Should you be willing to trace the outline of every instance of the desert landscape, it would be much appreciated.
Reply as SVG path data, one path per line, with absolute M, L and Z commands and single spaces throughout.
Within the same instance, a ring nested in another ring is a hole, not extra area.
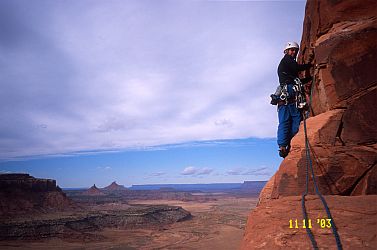
M 43 1 L 1 0 L 1 23 L 0 160 L 0 250 L 87 249 L 147 250 L 152 249 L 212 250 L 289 249 L 377 250 L 377 70 L 377 0 L 225 1 Z M 281 57 L 290 59 L 286 70 L 278 64 Z M 288 132 L 284 143 L 279 143 L 281 130 Z M 278 84 L 283 91 L 273 94 Z M 299 111 L 302 119 L 297 132 Z
M 86 190 L 71 190 L 63 192 L 59 187 L 55 186 L 54 180 L 37 179 L 25 174 L 2 174 L 0 179 L 2 203 L 1 208 L 0 245 L 1 249 L 176 249 L 239 249 L 249 211 L 256 206 L 258 199 L 256 194 L 261 190 L 255 188 L 250 190 L 250 183 L 244 183 L 241 189 L 222 190 L 217 192 L 204 192 L 200 190 L 182 191 L 172 189 L 148 190 L 130 190 L 114 182 L 105 188 L 92 187 Z

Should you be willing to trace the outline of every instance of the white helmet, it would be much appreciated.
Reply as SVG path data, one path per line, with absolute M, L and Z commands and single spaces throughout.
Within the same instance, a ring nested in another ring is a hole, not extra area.
M 298 50 L 299 49 L 299 45 L 295 42 L 288 42 L 285 47 L 284 51 L 291 48 L 296 48 Z

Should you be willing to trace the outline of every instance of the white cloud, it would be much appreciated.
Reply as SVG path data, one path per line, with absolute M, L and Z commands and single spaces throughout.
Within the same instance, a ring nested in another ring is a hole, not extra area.
M 213 169 L 205 167 L 203 168 L 199 168 L 191 166 L 187 167 L 180 173 L 183 175 L 193 175 L 197 176 L 202 175 L 208 175 L 212 173 L 213 171 Z
M 96 168 L 99 170 L 106 171 L 108 171 L 112 169 L 110 166 L 100 166 Z
M 164 179 L 164 181 L 167 176 L 167 173 L 166 172 L 158 171 L 160 172 L 155 172 L 147 174 L 146 172 L 145 175 L 143 178 L 144 179 L 156 179 L 158 178 L 159 180 Z
M 227 175 L 244 175 L 263 176 L 267 176 L 271 175 L 270 169 L 267 167 L 263 166 L 255 169 L 251 168 L 243 168 L 239 167 L 231 169 L 227 171 L 226 172 Z
M 183 175 L 191 175 L 196 174 L 197 170 L 195 167 L 189 166 L 190 167 L 186 167 L 181 173 Z
M 151 173 L 150 176 L 153 177 L 158 177 L 166 175 L 166 173 L 164 172 L 154 172 L 156 173 Z

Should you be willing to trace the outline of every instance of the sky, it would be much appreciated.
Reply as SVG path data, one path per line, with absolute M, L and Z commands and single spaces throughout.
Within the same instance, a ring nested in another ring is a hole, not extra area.
M 268 180 L 277 169 L 281 161 L 277 155 L 276 135 L 277 123 L 276 107 L 269 104 L 269 95 L 274 92 L 278 82 L 276 70 L 286 42 L 301 40 L 305 1 L 261 1 L 141 0 L 113 1 L 59 0 L 41 1 L 1 0 L 0 5 L 0 172 L 26 172 L 36 177 L 56 179 L 61 187 L 105 186 L 114 180 L 123 185 L 162 183 L 209 183 L 242 182 L 246 180 Z

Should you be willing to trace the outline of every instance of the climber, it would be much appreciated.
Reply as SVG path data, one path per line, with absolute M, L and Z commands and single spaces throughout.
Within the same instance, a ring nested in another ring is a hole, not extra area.
M 288 42 L 284 49 L 284 55 L 278 67 L 278 74 L 280 86 L 279 86 L 283 91 L 286 90 L 286 99 L 282 101 L 280 97 L 276 102 L 278 106 L 278 118 L 279 122 L 277 134 L 277 141 L 279 148 L 279 156 L 285 158 L 288 154 L 290 150 L 290 143 L 292 138 L 298 131 L 301 118 L 301 113 L 296 104 L 295 93 L 293 89 L 294 81 L 298 76 L 298 72 L 308 69 L 314 65 L 310 64 L 297 64 L 296 59 L 299 49 L 299 45 L 295 42 Z M 301 79 L 302 85 L 310 81 L 312 77 Z

